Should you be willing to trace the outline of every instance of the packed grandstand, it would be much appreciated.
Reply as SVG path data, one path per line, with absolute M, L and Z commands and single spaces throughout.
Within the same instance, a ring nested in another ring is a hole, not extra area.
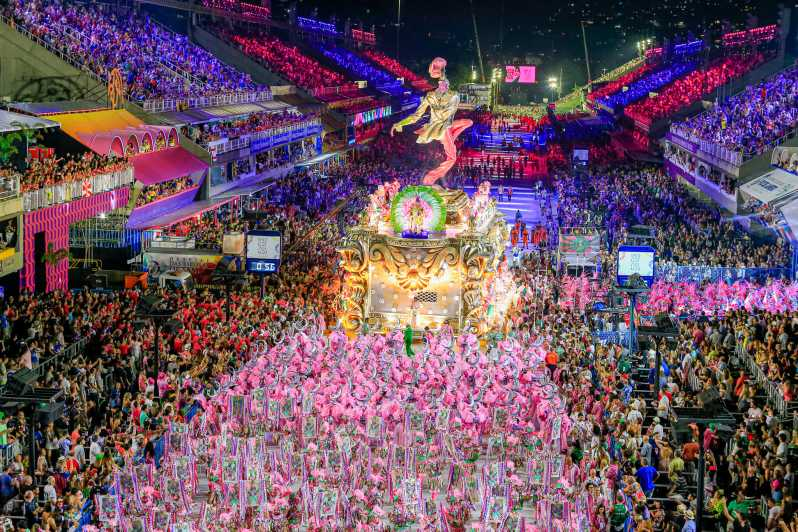
M 361 530 L 798 531 L 794 478 L 798 452 L 798 240 L 798 71 L 783 40 L 792 30 L 766 26 L 729 32 L 716 42 L 671 37 L 616 72 L 578 90 L 578 107 L 504 105 L 495 79 L 488 105 L 465 105 L 467 92 L 442 79 L 438 57 L 426 71 L 415 71 L 358 30 L 308 18 L 269 27 L 272 10 L 250 1 L 214 0 L 192 3 L 191 38 L 143 7 L 58 0 L 11 0 L 2 4 L 0 61 L 24 48 L 36 75 L 75 79 L 81 96 L 26 92 L 23 73 L 0 76 L 5 108 L 0 115 L 0 529 L 50 531 Z M 453 155 L 457 161 L 435 186 L 425 186 L 425 176 Z M 400 121 L 433 107 L 428 125 L 395 127 Z M 456 312 L 443 318 L 430 310 L 449 296 Z M 443 108 L 451 111 L 438 136 L 430 132 Z

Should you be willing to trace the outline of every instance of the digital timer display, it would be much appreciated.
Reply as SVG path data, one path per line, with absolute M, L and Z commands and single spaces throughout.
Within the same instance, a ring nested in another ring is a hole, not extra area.
M 259 273 L 276 273 L 279 269 L 281 258 L 282 245 L 280 232 L 275 231 L 255 230 L 249 232 L 247 235 L 246 267 L 248 272 Z

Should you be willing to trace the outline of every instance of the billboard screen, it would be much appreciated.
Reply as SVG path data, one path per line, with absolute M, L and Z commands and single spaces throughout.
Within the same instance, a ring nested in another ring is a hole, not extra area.
M 531 65 L 525 66 L 505 65 L 505 83 L 512 83 L 531 84 L 536 82 L 536 67 Z

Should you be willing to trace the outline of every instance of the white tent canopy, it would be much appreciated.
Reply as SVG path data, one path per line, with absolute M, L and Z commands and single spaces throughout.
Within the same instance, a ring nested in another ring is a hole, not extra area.
M 768 204 L 772 202 L 791 195 L 798 191 L 798 176 L 794 174 L 778 169 L 772 169 L 761 176 L 741 186 L 740 191 L 748 196 L 752 197 L 764 204 Z
M 7 133 L 24 129 L 42 129 L 60 126 L 57 122 L 43 118 L 30 116 L 18 113 L 2 110 L 0 110 L 0 133 Z

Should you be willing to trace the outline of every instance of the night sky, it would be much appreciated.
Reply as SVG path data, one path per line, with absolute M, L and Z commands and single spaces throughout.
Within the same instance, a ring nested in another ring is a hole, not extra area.
M 713 40 L 724 32 L 777 22 L 779 0 L 562 0 L 552 2 L 513 0 L 473 0 L 485 72 L 489 80 L 493 66 L 510 64 L 532 64 L 537 66 L 537 78 L 544 81 L 533 86 L 503 86 L 503 103 L 524 104 L 555 96 L 547 87 L 545 80 L 553 76 L 562 80 L 560 91 L 564 94 L 586 82 L 587 76 L 580 20 L 586 21 L 585 29 L 592 79 L 638 55 L 637 42 L 650 37 L 656 44 L 666 38 L 683 41 L 704 35 L 706 29 Z M 401 0 L 402 20 L 399 53 L 400 60 L 418 73 L 424 73 L 431 58 L 440 55 L 449 61 L 447 73 L 455 85 L 472 81 L 472 72 L 478 71 L 478 62 L 469 0 Z M 396 32 L 397 0 L 296 0 L 298 15 L 328 21 L 335 15 L 338 29 L 343 30 L 346 18 L 355 27 L 362 23 L 368 31 L 374 24 L 379 47 L 391 55 L 396 55 Z M 288 7 L 293 0 L 271 0 L 274 20 L 286 21 Z
M 592 74 L 595 78 L 605 69 L 610 69 L 635 56 L 637 41 L 648 37 L 656 39 L 666 36 L 688 37 L 689 30 L 699 35 L 708 27 L 718 35 L 725 27 L 734 28 L 776 22 L 778 1 L 774 0 L 742 0 L 733 2 L 718 0 L 616 0 L 612 1 L 580 0 L 549 2 L 513 0 L 473 0 L 485 68 L 510 62 L 538 64 L 538 79 L 563 74 L 565 90 L 585 81 L 586 73 L 580 20 L 587 20 L 586 33 Z M 425 63 L 434 55 L 447 56 L 453 71 L 449 75 L 459 81 L 466 81 L 477 58 L 469 0 L 402 0 L 402 18 L 400 58 L 415 70 L 423 71 Z M 318 18 L 326 20 L 335 15 L 341 28 L 347 16 L 355 23 L 361 21 L 369 28 L 374 23 L 381 47 L 390 53 L 395 53 L 395 28 L 397 0 L 337 0 L 333 2 L 298 1 L 298 15 L 309 16 L 318 8 Z M 283 18 L 288 1 L 272 0 L 276 18 Z

